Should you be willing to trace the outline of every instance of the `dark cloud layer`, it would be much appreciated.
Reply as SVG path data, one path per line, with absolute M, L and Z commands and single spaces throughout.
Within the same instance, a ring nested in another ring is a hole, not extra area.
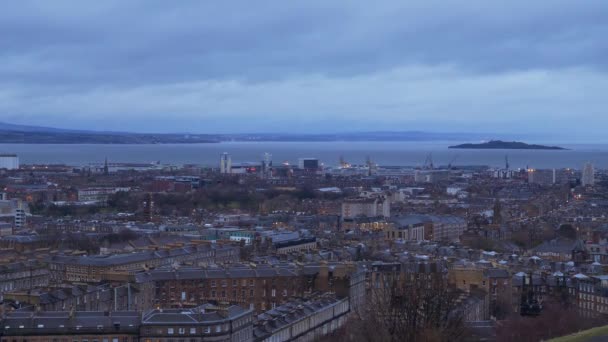
M 317 129 L 319 123 L 355 129 L 374 123 L 377 129 L 386 129 L 398 124 L 424 129 L 444 128 L 481 130 L 501 121 L 508 130 L 527 117 L 530 121 L 529 131 L 548 129 L 541 123 L 551 118 L 562 132 L 570 126 L 566 123 L 576 114 L 603 125 L 608 123 L 605 97 L 608 57 L 608 1 L 438 1 L 314 1 L 296 2 L 274 1 L 191 1 L 24 1 L 4 3 L 0 15 L 0 119 L 81 128 L 92 125 L 107 129 L 166 130 L 245 130 L 278 129 L 296 123 L 309 130 Z M 149 119 L 149 126 L 140 126 L 142 116 Z

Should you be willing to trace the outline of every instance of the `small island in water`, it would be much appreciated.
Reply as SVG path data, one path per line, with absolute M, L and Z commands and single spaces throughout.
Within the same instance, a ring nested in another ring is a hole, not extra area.
M 539 150 L 567 150 L 561 147 L 555 146 L 548 146 L 532 144 L 529 144 L 521 142 L 510 142 L 498 140 L 492 140 L 490 141 L 476 144 L 472 143 L 468 143 L 447 147 L 454 149 L 516 149 Z

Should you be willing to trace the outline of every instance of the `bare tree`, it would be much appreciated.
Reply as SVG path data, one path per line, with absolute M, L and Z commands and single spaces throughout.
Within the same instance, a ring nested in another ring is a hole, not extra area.
M 409 341 L 462 341 L 467 336 L 464 321 L 464 314 L 459 304 L 462 292 L 449 286 L 444 278 L 430 279 L 424 275 L 407 275 L 408 279 L 396 279 L 378 286 L 373 286 L 367 307 L 364 311 L 358 312 L 345 328 L 329 338 L 357 342 L 386 342 Z

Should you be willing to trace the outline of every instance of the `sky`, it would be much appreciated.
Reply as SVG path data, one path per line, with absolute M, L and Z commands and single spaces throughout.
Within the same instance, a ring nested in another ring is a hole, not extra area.
M 0 13 L 0 122 L 79 129 L 145 132 L 229 133 L 290 131 L 317 133 L 379 130 L 406 131 L 514 133 L 585 139 L 606 139 L 608 117 L 608 0 L 537 0 L 533 1 L 443 0 L 346 1 L 318 0 L 296 1 L 201 1 L 197 0 L 159 1 L 22 0 L 3 3 Z

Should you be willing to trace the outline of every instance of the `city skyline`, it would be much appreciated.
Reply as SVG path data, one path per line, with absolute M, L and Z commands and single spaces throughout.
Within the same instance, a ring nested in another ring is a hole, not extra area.
M 0 122 L 105 131 L 223 133 L 287 131 L 295 127 L 306 133 L 373 131 L 491 132 L 563 137 L 567 140 L 605 141 L 602 127 L 607 124 L 605 91 L 608 87 L 604 54 L 607 44 L 602 38 L 608 28 L 603 19 L 608 11 L 608 3 L 590 0 L 583 6 L 567 1 L 512 2 L 498 5 L 477 1 L 461 4 L 421 1 L 410 2 L 384 1 L 372 7 L 367 3 L 310 2 L 288 6 L 272 1 L 254 7 L 244 2 L 216 3 L 182 2 L 178 5 L 159 2 L 107 2 L 93 5 L 70 1 L 56 3 L 28 2 L 6 5 L 0 18 L 7 39 L 1 42 Z M 575 122 L 587 122 L 584 130 L 572 128 Z

